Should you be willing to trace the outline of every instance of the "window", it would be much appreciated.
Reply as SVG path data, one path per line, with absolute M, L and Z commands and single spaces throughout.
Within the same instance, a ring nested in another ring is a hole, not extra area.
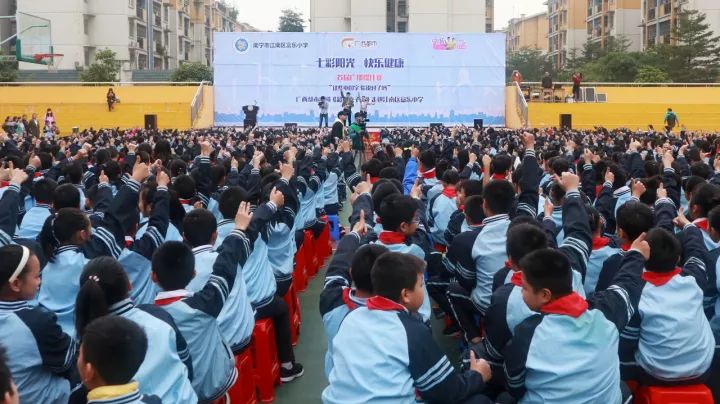
M 403 32 L 401 33 L 407 32 L 407 22 L 401 21 L 403 22 L 398 22 L 397 27 L 398 27 L 397 32 Z
M 408 17 L 408 9 L 407 0 L 399 0 L 398 3 L 398 17 Z M 404 32 L 406 31 L 402 31 L 400 32 Z
M 85 35 L 88 35 L 89 33 L 89 18 L 88 16 L 84 16 L 83 19 L 83 31 Z
M 387 20 L 386 22 L 387 32 L 395 32 L 396 18 L 396 0 L 386 0 L 387 8 Z
M 91 50 L 89 47 L 85 47 L 84 50 L 84 66 L 86 66 L 86 67 L 91 65 Z

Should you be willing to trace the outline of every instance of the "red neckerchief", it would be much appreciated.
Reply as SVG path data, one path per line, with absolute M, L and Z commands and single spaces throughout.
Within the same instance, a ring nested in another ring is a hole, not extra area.
M 43 174 L 40 172 L 38 171 L 34 173 L 34 178 L 38 178 L 42 176 Z
M 0 182 L 0 187 L 3 188 L 7 187 L 11 184 L 10 183 L 9 181 L 4 181 Z
M 379 177 L 375 177 L 371 176 L 370 178 L 370 182 L 371 184 L 375 184 L 379 179 Z
M 424 172 L 422 172 L 420 173 L 423 179 L 432 179 L 436 177 L 435 172 L 435 168 L 432 169 Z
M 602 184 L 600 185 L 596 185 L 595 190 L 595 195 L 599 195 L 602 190 L 603 185 Z
M 370 310 L 393 311 L 406 311 L 406 308 L 398 303 L 384 297 L 380 296 L 373 296 L 367 300 L 367 308 Z
M 350 297 L 351 288 L 347 287 L 343 288 L 342 298 L 347 307 L 351 310 L 353 310 L 357 308 L 358 307 L 356 303 L 351 300 Z
M 610 239 L 605 237 L 594 237 L 592 240 L 592 250 L 596 250 L 600 249 L 609 245 Z
M 665 284 L 670 281 L 673 277 L 681 273 L 681 268 L 676 268 L 669 272 L 658 272 L 646 271 L 641 275 L 642 279 L 652 284 L 657 287 L 661 286 Z
M 191 201 L 188 199 L 179 199 L 179 202 L 183 205 L 191 205 Z
M 400 232 L 384 231 L 378 235 L 379 241 L 386 245 L 390 245 L 401 244 L 405 243 L 406 236 Z
M 513 274 L 510 280 L 511 283 L 516 286 L 521 287 L 522 285 L 523 275 L 521 271 L 513 271 Z
M 159 306 L 164 306 L 169 305 L 177 301 L 181 300 L 186 296 L 174 296 L 176 297 L 172 297 L 161 299 L 157 299 L 155 300 L 155 304 Z
M 588 309 L 588 305 L 587 301 L 575 292 L 569 294 L 547 304 L 541 308 L 541 312 L 547 314 L 555 314 L 566 315 L 577 318 Z
M 624 243 L 620 245 L 621 250 L 626 252 L 630 250 L 632 245 L 630 244 Z
M 454 186 L 447 186 L 443 188 L 442 194 L 449 198 L 456 198 L 457 194 L 456 187 Z
M 491 177 L 492 180 L 506 180 L 506 176 L 505 174 L 501 174 L 495 173 L 497 174 L 493 174 Z
M 701 218 L 694 221 L 693 224 L 697 227 L 706 232 L 708 232 L 709 228 L 709 222 L 707 218 Z
M 464 205 L 460 205 L 458 209 L 459 210 L 462 212 L 464 212 Z
M 125 236 L 125 247 L 128 248 L 132 247 L 133 243 L 134 243 L 134 239 L 132 238 L 133 237 Z

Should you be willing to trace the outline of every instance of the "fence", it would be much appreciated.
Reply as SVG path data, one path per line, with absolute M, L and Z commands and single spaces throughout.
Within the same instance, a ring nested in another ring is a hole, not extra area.
M 528 105 L 527 101 L 524 96 L 523 92 L 519 84 L 516 81 L 515 85 L 516 93 L 516 97 L 517 101 L 516 104 L 518 111 L 518 115 L 520 116 L 523 127 L 527 128 L 529 124 L 529 118 Z
M 114 82 L 84 82 L 72 81 L 50 82 L 36 82 L 0 82 L 0 87 L 38 86 L 93 86 L 98 87 L 135 86 L 197 86 L 203 83 L 207 84 L 207 82 L 181 82 L 159 81 Z

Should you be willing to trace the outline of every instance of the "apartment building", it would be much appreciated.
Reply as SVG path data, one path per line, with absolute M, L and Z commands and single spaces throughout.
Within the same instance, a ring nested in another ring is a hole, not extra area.
M 578 51 L 582 48 L 587 39 L 586 17 L 588 0 L 547 0 L 549 25 L 548 36 L 548 52 L 557 68 L 562 69 L 566 64 L 568 59 L 572 54 L 573 50 Z
M 494 32 L 494 0 L 457 0 L 449 1 L 427 0 L 310 0 L 310 32 Z
M 221 2 L 212 0 L 17 0 L 17 11 L 48 19 L 52 24 L 52 40 L 54 51 L 65 55 L 58 69 L 81 69 L 91 64 L 97 51 L 108 48 L 114 51 L 123 66 L 123 70 L 174 69 L 184 62 L 199 62 L 209 66 L 212 62 L 212 32 L 217 31 L 234 31 L 240 27 L 236 21 L 237 11 Z M 38 69 L 43 67 L 22 62 L 20 69 Z
M 629 51 L 640 51 L 642 47 L 642 28 L 639 23 L 641 20 L 641 0 L 588 0 L 587 9 L 587 40 L 605 46 L 609 39 L 621 37 L 629 41 Z
M 509 21 L 506 33 L 507 47 L 508 52 L 518 51 L 523 48 L 529 48 L 547 51 L 548 47 L 549 22 L 547 13 L 544 12 L 529 16 L 522 16 L 519 18 L 514 18 Z
M 707 18 L 706 20 L 716 35 L 720 35 L 720 0 L 642 0 L 641 5 L 642 49 L 646 50 L 656 45 L 669 44 L 674 45 L 675 42 L 672 36 L 673 27 L 677 27 L 679 14 L 684 10 L 697 10 L 706 14 Z

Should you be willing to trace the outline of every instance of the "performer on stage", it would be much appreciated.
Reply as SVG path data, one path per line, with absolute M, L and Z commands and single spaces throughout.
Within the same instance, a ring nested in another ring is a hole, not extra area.
M 346 117 L 352 117 L 352 109 L 354 106 L 354 102 L 353 97 L 352 97 L 350 92 L 346 92 L 344 96 L 341 90 L 340 94 L 343 100 L 342 105 L 343 109 L 345 113 Z M 349 126 L 349 124 L 346 120 L 345 124 Z
M 245 128 L 251 127 L 255 127 L 257 124 L 257 116 L 259 109 L 258 105 L 247 105 L 242 108 L 245 115 L 244 124 Z

